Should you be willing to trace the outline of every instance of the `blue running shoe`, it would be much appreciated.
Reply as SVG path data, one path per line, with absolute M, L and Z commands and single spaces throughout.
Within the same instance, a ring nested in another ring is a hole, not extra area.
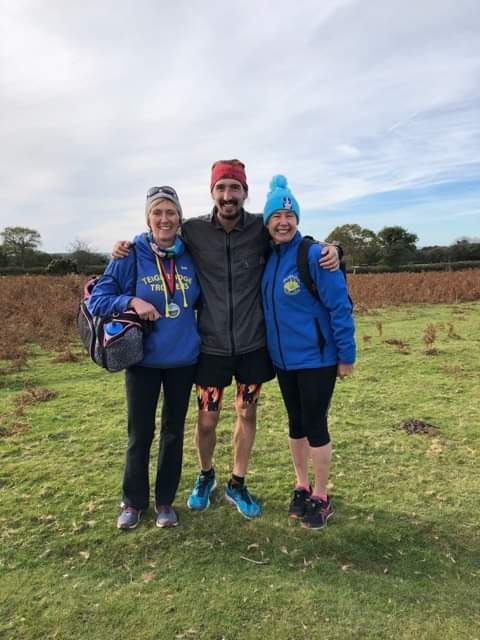
M 253 519 L 259 517 L 261 514 L 261 508 L 255 501 L 245 486 L 233 487 L 228 482 L 225 489 L 225 496 L 226 500 L 236 507 L 240 514 L 247 519 Z
M 207 509 L 210 505 L 210 494 L 216 487 L 215 473 L 210 476 L 206 476 L 201 473 L 197 476 L 193 490 L 187 501 L 188 508 L 192 510 L 202 511 Z

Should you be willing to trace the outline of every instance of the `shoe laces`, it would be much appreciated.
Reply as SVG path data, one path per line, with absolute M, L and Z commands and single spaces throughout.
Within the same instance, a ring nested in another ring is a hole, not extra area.
M 131 506 L 127 506 L 123 508 L 124 513 L 137 513 L 138 510 L 135 507 Z
M 168 505 L 161 505 L 156 508 L 157 514 L 170 514 L 171 510 L 171 507 Z
M 301 488 L 303 489 L 294 489 L 294 492 L 293 503 L 297 504 L 298 503 L 304 502 L 310 496 L 310 492 L 306 489 Z
M 231 488 L 235 491 L 239 493 L 243 501 L 244 501 L 248 504 L 252 504 L 252 499 L 246 486 L 231 486 Z
M 307 508 L 310 513 L 315 513 L 318 511 L 323 514 L 327 512 L 331 504 L 320 499 L 314 499 L 310 498 L 308 502 Z
M 196 482 L 196 487 L 197 491 L 200 496 L 203 496 L 207 488 L 208 483 L 210 482 L 212 478 L 211 476 L 207 476 L 203 474 L 199 474 L 199 475 Z

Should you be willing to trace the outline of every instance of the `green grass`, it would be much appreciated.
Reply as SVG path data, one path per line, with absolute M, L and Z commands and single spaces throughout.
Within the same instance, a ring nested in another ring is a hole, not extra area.
M 330 488 L 338 511 L 325 530 L 313 532 L 289 524 L 285 515 L 293 480 L 286 438 L 286 419 L 275 381 L 264 386 L 259 411 L 259 426 L 249 477 L 249 486 L 262 503 L 265 515 L 257 521 L 246 521 L 222 499 L 221 488 L 207 513 L 193 514 L 184 506 L 197 470 L 193 441 L 194 403 L 188 417 L 183 478 L 176 501 L 181 526 L 174 530 L 156 530 L 150 511 L 136 530 L 126 533 L 115 530 L 126 438 L 123 376 L 106 374 L 83 357 L 79 362 L 55 363 L 55 356 L 34 349 L 26 371 L 8 374 L 6 362 L 0 369 L 0 399 L 3 409 L 0 425 L 0 494 L 2 498 L 0 537 L 0 637 L 7 639 L 103 639 L 107 638 L 232 640 L 325 638 L 442 639 L 480 639 L 479 453 L 480 303 L 452 306 L 411 306 L 377 311 L 357 318 L 358 362 L 354 377 L 338 384 L 330 414 L 330 427 L 335 449 Z M 217 476 L 224 482 L 231 467 L 232 389 L 227 392 L 217 444 Z M 397 425 L 408 419 L 422 420 L 439 428 L 438 435 L 408 434 Z M 57 394 L 48 401 L 19 400 L 25 389 L 49 390 Z M 424 328 L 433 322 L 438 330 L 432 355 L 425 354 Z M 394 339 L 409 344 L 401 350 L 385 341 Z

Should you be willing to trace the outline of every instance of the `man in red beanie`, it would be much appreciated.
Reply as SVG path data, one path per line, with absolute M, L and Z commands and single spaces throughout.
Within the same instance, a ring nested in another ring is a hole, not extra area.
M 262 215 L 245 212 L 244 203 L 248 195 L 248 186 L 244 164 L 237 159 L 216 161 L 212 166 L 210 188 L 214 206 L 210 214 L 185 220 L 182 227 L 182 236 L 195 262 L 202 292 L 202 300 L 198 315 L 198 328 L 202 343 L 196 378 L 196 386 L 199 412 L 196 434 L 200 471 L 186 505 L 193 510 L 202 511 L 209 507 L 211 492 L 217 487 L 213 459 L 216 441 L 216 429 L 219 419 L 224 390 L 236 378 L 236 423 L 233 436 L 234 460 L 232 475 L 225 487 L 225 497 L 245 518 L 252 519 L 261 515 L 261 509 L 244 484 L 256 431 L 256 407 L 262 384 L 275 376 L 266 346 L 260 284 L 266 259 L 270 250 L 269 236 L 264 226 Z M 320 264 L 325 268 L 335 270 L 339 265 L 337 248 L 328 244 Z M 115 244 L 113 257 L 124 257 L 131 243 L 123 241 Z

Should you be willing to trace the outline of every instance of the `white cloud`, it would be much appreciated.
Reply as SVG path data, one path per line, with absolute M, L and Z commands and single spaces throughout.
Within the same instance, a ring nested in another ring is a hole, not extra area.
M 360 152 L 359 148 L 354 146 L 350 144 L 339 144 L 341 145 L 337 145 L 336 149 L 339 154 L 345 156 L 350 157 L 354 157 L 359 156 Z
M 53 0 L 48 3 L 19 0 L 3 9 L 4 24 L 0 56 L 2 108 L 0 178 L 0 227 L 20 224 L 40 230 L 46 250 L 63 250 L 75 237 L 94 238 L 98 249 L 108 249 L 117 236 L 130 235 L 143 228 L 143 199 L 146 188 L 157 182 L 172 183 L 182 196 L 184 209 L 192 215 L 206 211 L 210 204 L 208 186 L 210 163 L 221 157 L 240 157 L 247 163 L 252 210 L 261 208 L 271 174 L 284 172 L 306 211 L 381 192 L 480 179 L 480 101 L 477 88 L 480 80 L 480 7 L 475 0 L 425 0 L 416 4 L 397 0 L 280 1 L 275 5 L 242 1 L 232 5 L 181 0 L 174 4 L 140 0 L 69 3 Z M 451 216 L 463 210 L 461 191 L 456 205 L 451 203 Z M 469 231 L 474 216 L 461 216 L 467 236 Z M 405 214 L 405 220 L 420 224 L 420 219 Z

